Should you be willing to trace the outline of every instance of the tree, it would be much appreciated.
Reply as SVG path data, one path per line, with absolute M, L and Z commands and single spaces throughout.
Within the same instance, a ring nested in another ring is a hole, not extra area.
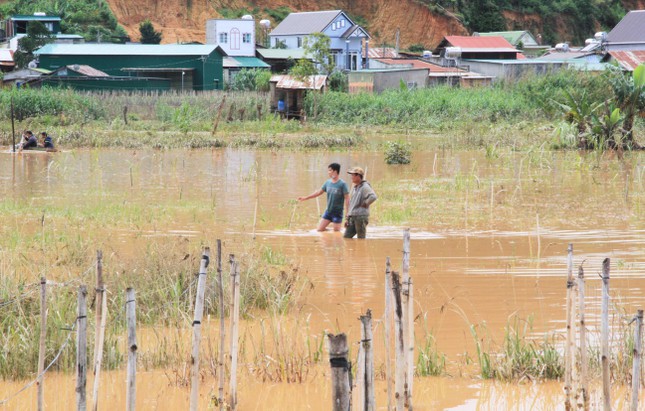
M 160 44 L 162 37 L 162 33 L 155 30 L 153 24 L 148 20 L 146 20 L 139 25 L 139 30 L 141 35 L 140 42 L 143 44 Z
M 25 68 L 34 58 L 33 52 L 43 46 L 53 41 L 54 37 L 50 31 L 45 26 L 42 22 L 36 21 L 28 22 L 26 36 L 22 37 L 18 42 L 18 48 L 14 55 L 14 60 L 18 68 Z

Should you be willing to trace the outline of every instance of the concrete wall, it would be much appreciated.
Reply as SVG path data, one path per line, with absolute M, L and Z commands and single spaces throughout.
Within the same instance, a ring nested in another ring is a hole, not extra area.
M 348 77 L 350 93 L 370 92 L 379 93 L 389 89 L 399 89 L 402 80 L 410 89 L 417 88 L 425 88 L 429 73 L 429 69 L 408 69 L 406 70 L 386 70 L 380 71 L 364 70 L 349 73 Z
M 217 44 L 230 56 L 255 56 L 255 20 L 230 19 L 232 20 L 215 19 L 207 20 L 206 29 L 206 44 Z M 220 33 L 227 33 L 227 43 L 220 43 Z M 250 36 L 250 41 L 245 42 L 245 34 L 247 41 Z
M 462 65 L 468 66 L 470 71 L 481 74 L 484 76 L 492 76 L 499 80 L 517 80 L 529 74 L 546 74 L 553 71 L 556 71 L 566 66 L 566 64 L 561 62 L 529 62 L 523 61 L 518 63 L 512 62 L 500 62 L 469 60 L 463 60 Z

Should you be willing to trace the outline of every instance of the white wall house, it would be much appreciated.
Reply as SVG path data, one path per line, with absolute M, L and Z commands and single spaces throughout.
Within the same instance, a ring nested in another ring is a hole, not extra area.
M 255 21 L 250 19 L 209 19 L 206 25 L 206 44 L 216 44 L 220 46 L 228 56 L 255 56 Z
M 330 37 L 330 47 L 338 69 L 359 70 L 363 68 L 363 49 L 368 43 L 370 36 L 363 28 L 357 25 L 341 10 L 324 11 L 295 13 L 289 14 L 270 34 L 270 47 L 279 48 L 295 49 L 302 48 L 306 37 L 314 33 L 322 33 Z

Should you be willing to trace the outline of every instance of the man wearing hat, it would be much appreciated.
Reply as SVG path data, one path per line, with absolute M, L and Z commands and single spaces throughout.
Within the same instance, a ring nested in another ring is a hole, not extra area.
M 366 238 L 366 228 L 368 224 L 369 216 L 369 208 L 372 203 L 377 200 L 377 196 L 369 183 L 363 179 L 365 173 L 361 167 L 353 167 L 348 172 L 351 176 L 352 182 L 354 186 L 351 192 L 349 208 L 345 225 L 346 229 L 344 234 L 344 238 L 352 238 L 355 236 L 360 239 Z

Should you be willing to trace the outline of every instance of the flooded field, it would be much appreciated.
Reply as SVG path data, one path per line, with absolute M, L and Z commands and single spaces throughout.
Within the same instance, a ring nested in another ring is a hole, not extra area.
M 575 266 L 583 264 L 587 274 L 588 322 L 594 342 L 600 313 L 601 260 L 611 258 L 612 313 L 618 322 L 645 304 L 645 157 L 637 152 L 619 160 L 610 154 L 496 151 L 427 151 L 418 149 L 410 166 L 386 166 L 381 152 L 305 152 L 237 150 L 173 151 L 79 150 L 52 154 L 0 155 L 0 276 L 19 276 L 35 281 L 42 275 L 65 278 L 81 275 L 68 262 L 101 248 L 106 255 L 106 275 L 138 275 L 131 267 L 154 244 L 214 245 L 216 239 L 223 239 L 225 253 L 235 253 L 252 242 L 272 258 L 290 260 L 313 286 L 302 292 L 293 315 L 303 319 L 312 334 L 346 332 L 353 344 L 360 339 L 358 316 L 370 308 L 375 315 L 377 339 L 383 331 L 385 256 L 391 256 L 394 269 L 401 265 L 402 231 L 411 228 L 411 275 L 415 282 L 417 345 L 430 334 L 435 337 L 437 350 L 447 356 L 447 376 L 415 378 L 415 408 L 421 410 L 564 409 L 562 384 L 557 382 L 509 384 L 478 379 L 472 370 L 475 356 L 471 324 L 486 332 L 494 343 L 501 345 L 506 327 L 515 317 L 532 322 L 531 336 L 540 339 L 549 334 L 562 344 L 565 325 L 566 245 L 573 242 Z M 350 166 L 362 166 L 380 199 L 374 204 L 366 241 L 346 240 L 338 233 L 314 231 L 325 198 L 298 203 L 294 200 L 321 187 L 329 162 L 340 162 L 342 176 Z M 312 367 L 303 383 L 287 384 L 260 380 L 245 366 L 240 377 L 240 410 L 330 409 L 330 381 L 325 361 Z M 138 378 L 140 409 L 186 409 L 190 388 L 176 383 L 177 368 L 145 370 Z M 69 409 L 74 402 L 74 377 L 63 373 L 48 373 L 46 381 L 48 409 Z M 106 403 L 125 403 L 125 374 L 117 370 L 108 372 L 101 394 Z M 7 403 L 8 409 L 34 409 L 35 393 L 33 386 Z M 0 401 L 21 388 L 26 381 L 0 381 Z M 201 395 L 205 410 L 216 381 L 205 371 Z M 245 322 L 245 332 L 251 335 L 267 314 L 260 313 Z M 628 390 L 617 385 L 613 400 L 619 409 L 628 399 Z M 385 383 L 377 377 L 377 405 L 385 410 Z M 140 343 L 140 352 L 154 351 L 158 343 L 153 337 Z M 203 327 L 215 340 L 217 322 L 212 320 Z M 377 370 L 383 363 L 382 347 L 377 346 Z M 70 251 L 70 244 L 78 245 L 75 254 Z M 598 386 L 591 397 L 598 401 Z

